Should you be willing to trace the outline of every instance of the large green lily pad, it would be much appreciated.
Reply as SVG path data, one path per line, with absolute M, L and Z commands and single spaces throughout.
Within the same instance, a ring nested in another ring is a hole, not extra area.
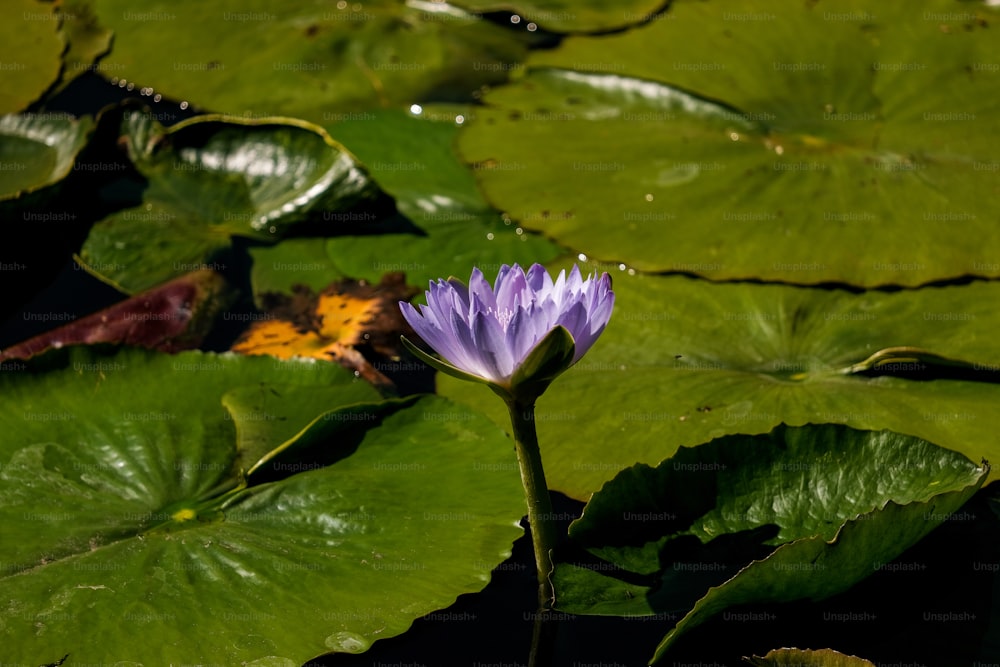
M 66 114 L 43 113 L 0 116 L 0 200 L 13 199 L 55 184 L 61 181 L 71 173 L 77 156 L 86 144 L 92 125 L 89 118 L 76 119 Z
M 364 652 L 373 641 L 402 633 L 413 620 L 485 585 L 491 568 L 508 556 L 524 506 L 507 438 L 490 422 L 441 398 L 429 397 L 384 409 L 357 410 L 374 399 L 372 389 L 336 365 L 197 353 L 168 356 L 129 350 L 110 357 L 75 348 L 59 358 L 46 357 L 48 372 L 3 373 L 0 454 L 0 514 L 4 527 L 0 579 L 0 629 L 6 660 L 33 665 L 70 653 L 79 663 L 298 665 L 323 652 Z M 310 439 L 309 457 L 280 458 L 271 468 L 271 482 L 248 485 L 242 472 L 265 448 Z
M 546 29 L 557 32 L 592 32 L 613 30 L 654 19 L 657 11 L 666 4 L 665 0 L 631 0 L 611 4 L 597 0 L 456 0 L 455 4 L 478 12 L 497 11 L 505 10 L 515 12 L 518 22 L 534 22 Z
M 454 155 L 453 144 L 462 121 L 471 114 L 466 108 L 448 113 L 427 107 L 420 116 L 390 111 L 375 113 L 373 121 L 344 121 L 328 129 L 369 165 L 377 182 L 396 199 L 398 209 L 411 224 L 402 233 L 389 231 L 378 236 L 343 236 L 330 240 L 327 251 L 345 274 L 376 280 L 382 272 L 394 270 L 406 271 L 409 284 L 424 286 L 440 276 L 469 274 L 472 266 L 479 266 L 487 274 L 496 272 L 501 264 L 519 262 L 526 265 L 550 260 L 560 254 L 558 247 L 537 234 L 531 234 L 488 206 L 478 190 L 472 172 Z
M 537 403 L 538 433 L 550 487 L 584 500 L 618 471 L 638 461 L 654 464 L 673 454 L 680 445 L 691 446 L 729 433 L 766 433 L 778 424 L 839 423 L 866 430 L 889 430 L 909 434 L 957 450 L 973 460 L 1000 460 L 1000 447 L 994 434 L 1000 429 L 1000 385 L 995 383 L 1000 367 L 1000 344 L 995 304 L 1000 297 L 1000 283 L 989 282 L 888 293 L 877 291 L 861 293 L 779 285 L 717 284 L 681 276 L 659 277 L 632 274 L 609 267 L 614 272 L 615 310 L 607 329 L 586 357 L 555 382 Z M 438 392 L 477 407 L 508 428 L 506 410 L 491 392 L 439 374 Z
M 789 0 L 763 7 L 749 1 L 713 2 L 678 0 L 658 21 L 609 37 L 570 37 L 558 48 L 533 54 L 528 72 L 516 82 L 494 89 L 460 137 L 460 150 L 470 163 L 508 166 L 478 172 L 487 197 L 516 221 L 591 256 L 649 271 L 690 273 L 715 279 L 759 279 L 803 284 L 914 285 L 966 275 L 1000 277 L 1000 238 L 997 234 L 1000 145 L 987 128 L 1000 111 L 1000 79 L 992 30 L 1000 14 L 982 4 L 935 0 L 916 11 L 900 2 L 871 11 L 868 2 L 808 3 Z
M 283 114 L 321 123 L 364 109 L 408 104 L 429 99 L 466 99 L 481 85 L 503 81 L 525 53 L 525 41 L 506 30 L 446 3 L 375 0 L 363 2 L 320 2 L 295 0 L 278 5 L 264 0 L 227 0 L 209 5 L 195 0 L 158 0 L 137 8 L 126 0 L 94 0 L 100 22 L 115 31 L 114 51 L 101 63 L 114 69 L 116 76 L 209 110 L 251 117 Z
M 303 121 L 282 118 L 251 120 L 211 115 L 199 116 L 165 129 L 147 112 L 125 110 L 122 130 L 134 165 L 147 182 L 139 205 L 114 213 L 95 224 L 80 253 L 82 261 L 109 282 L 127 292 L 143 290 L 184 272 L 205 268 L 223 268 L 212 260 L 230 246 L 230 238 L 236 236 L 273 243 L 298 222 L 342 210 L 374 197 L 378 190 L 356 158 L 318 127 Z M 338 223 L 326 221 L 326 226 L 336 230 Z
M 0 74 L 3 78 L 3 84 L 0 88 L 0 114 L 9 114 L 21 111 L 37 100 L 58 77 L 62 63 L 60 57 L 65 47 L 65 41 L 59 29 L 60 16 L 53 4 L 36 0 L 13 0 L 5 4 L 7 18 L 0 25 Z
M 356 234 L 343 234 L 325 241 L 318 239 L 290 239 L 274 246 L 250 249 L 255 261 L 252 275 L 256 295 L 264 291 L 288 292 L 295 283 L 307 284 L 317 291 L 342 275 L 378 282 L 386 271 L 404 271 L 410 284 L 422 286 L 441 276 L 466 276 L 474 265 L 494 275 L 502 263 L 520 262 L 525 265 L 548 261 L 560 254 L 558 247 L 537 234 L 528 233 L 488 206 L 483 200 L 470 170 L 457 159 L 452 147 L 461 123 L 469 116 L 469 109 L 437 105 L 422 108 L 419 114 L 393 110 L 369 111 L 352 120 L 343 120 L 325 125 L 329 133 L 361 159 L 381 188 L 394 197 L 398 211 L 406 218 L 378 220 L 375 215 L 341 215 L 339 220 L 355 227 Z M 365 233 L 373 228 L 381 233 Z
M 603 561 L 597 566 L 558 565 L 554 577 L 557 608 L 574 613 L 644 616 L 681 610 L 687 612 L 658 646 L 653 662 L 661 660 L 680 635 L 725 608 L 741 604 L 827 598 L 847 589 L 902 553 L 963 505 L 985 481 L 989 466 L 978 466 L 957 453 L 915 438 L 886 431 L 859 431 L 835 425 L 812 425 L 799 428 L 780 427 L 765 436 L 728 436 L 691 449 L 684 449 L 655 468 L 640 464 L 621 473 L 590 500 L 581 517 L 569 527 L 572 538 Z

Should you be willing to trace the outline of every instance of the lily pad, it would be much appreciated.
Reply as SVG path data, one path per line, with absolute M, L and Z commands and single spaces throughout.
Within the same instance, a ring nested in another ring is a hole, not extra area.
M 4 5 L 8 17 L 0 26 L 0 68 L 5 83 L 0 88 L 0 114 L 16 113 L 26 108 L 40 97 L 58 77 L 62 63 L 60 57 L 66 45 L 59 29 L 60 16 L 53 4 L 36 0 L 12 0 Z
M 373 113 L 373 121 L 347 121 L 328 128 L 368 165 L 379 184 L 396 199 L 398 209 L 413 225 L 403 233 L 384 233 L 377 236 L 343 236 L 329 241 L 328 252 L 345 274 L 375 279 L 384 271 L 405 271 L 410 284 L 422 286 L 441 276 L 467 274 L 470 266 L 479 266 L 485 273 L 495 273 L 503 263 L 519 262 L 524 265 L 549 260 L 561 254 L 559 248 L 539 235 L 531 234 L 488 206 L 477 188 L 473 174 L 454 154 L 454 142 L 461 125 L 472 111 L 459 109 L 450 113 L 437 113 L 429 106 L 419 116 L 391 111 Z
M 60 182 L 71 173 L 77 156 L 86 144 L 92 127 L 92 121 L 88 118 L 76 119 L 66 114 L 45 113 L 0 116 L 0 201 L 17 198 Z
M 373 390 L 336 365 L 198 353 L 169 356 L 131 350 L 109 357 L 74 348 L 61 356 L 42 358 L 49 370 L 0 377 L 6 409 L 0 419 L 5 436 L 0 445 L 0 513 L 4 527 L 0 579 L 3 611 L 0 631 L 7 660 L 36 665 L 40 656 L 69 652 L 81 663 L 297 664 L 327 652 L 361 653 L 376 640 L 403 633 L 413 620 L 485 585 L 492 567 L 508 557 L 524 506 L 507 438 L 487 420 L 435 396 L 395 405 L 393 414 L 367 412 L 371 419 L 339 419 L 372 399 Z M 275 481 L 248 484 L 242 473 L 259 453 L 278 446 L 299 456 L 279 459 Z M 305 459 L 294 444 L 305 439 L 325 445 Z M 328 401 L 309 398 L 311 387 Z
M 276 241 L 294 225 L 318 214 L 345 209 L 375 196 L 378 190 L 356 158 L 318 127 L 302 121 L 284 118 L 249 120 L 210 115 L 199 116 L 165 129 L 147 112 L 125 110 L 122 131 L 133 163 L 146 181 L 141 204 L 112 214 L 95 224 L 80 253 L 81 259 L 110 283 L 128 293 L 145 289 L 185 272 L 205 268 L 221 268 L 212 261 L 230 246 L 230 238 L 236 236 L 269 243 Z
M 575 1 L 571 0 L 455 0 L 455 4 L 474 11 L 483 12 L 504 10 L 514 12 L 520 22 L 534 22 L 547 30 L 558 32 L 590 32 L 615 30 L 656 18 L 656 14 L 667 3 L 663 0 L 628 0 L 624 2 L 610 4 L 596 0 Z
M 339 276 L 349 276 L 379 282 L 384 272 L 404 271 L 409 284 L 425 287 L 428 282 L 442 276 L 467 274 L 471 265 L 479 266 L 487 274 L 496 272 L 503 263 L 519 262 L 524 265 L 551 260 L 562 253 L 558 247 L 539 235 L 529 233 L 489 207 L 479 193 L 472 172 L 454 155 L 453 144 L 461 125 L 470 114 L 469 108 L 435 105 L 421 108 L 419 114 L 391 110 L 367 111 L 326 125 L 327 131 L 362 160 L 382 189 L 393 196 L 402 218 L 380 220 L 372 214 L 330 216 L 346 225 L 355 225 L 357 233 L 340 235 L 324 242 L 317 239 L 290 239 L 272 247 L 253 248 L 250 252 L 255 261 L 252 274 L 255 296 L 265 291 L 289 292 L 294 284 L 302 283 L 317 291 Z
M 101 25 L 94 13 L 92 5 L 89 0 L 66 0 L 58 6 L 62 30 L 69 47 L 63 55 L 64 64 L 58 88 L 60 91 L 73 80 L 88 71 L 109 71 L 109 66 L 96 64 L 96 60 L 110 51 L 112 36 L 112 31 Z
M 727 436 L 698 447 L 682 450 L 655 468 L 640 464 L 621 473 L 591 499 L 580 518 L 570 526 L 570 537 L 602 561 L 596 566 L 558 566 L 554 575 L 557 608 L 573 613 L 639 616 L 682 610 L 688 613 L 666 634 L 651 662 L 660 661 L 681 634 L 729 606 L 804 599 L 821 600 L 848 589 L 899 555 L 961 507 L 987 479 L 989 465 L 978 466 L 959 454 L 919 439 L 886 431 L 860 431 L 837 425 L 811 425 L 798 428 L 780 427 L 765 436 Z M 591 588 L 587 580 L 603 580 Z
M 520 165 L 477 172 L 488 199 L 521 224 L 591 256 L 649 271 L 690 273 L 714 279 L 758 279 L 803 284 L 835 282 L 866 286 L 915 285 L 967 275 L 1000 277 L 1000 238 L 992 231 L 1000 211 L 997 175 L 1000 145 L 985 128 L 1000 111 L 1000 81 L 991 26 L 1000 18 L 997 10 L 974 2 L 957 11 L 952 0 L 937 0 L 916 10 L 901 4 L 870 11 L 870 3 L 850 1 L 836 5 L 787 1 L 764 9 L 749 1 L 720 3 L 677 0 L 663 16 L 639 28 L 606 37 L 569 37 L 559 48 L 535 53 L 523 78 L 493 90 L 460 137 L 460 151 L 470 164 Z
M 617 472 L 638 461 L 655 465 L 684 445 L 690 446 L 732 433 L 764 434 L 779 424 L 838 423 L 865 430 L 890 430 L 911 435 L 957 450 L 973 460 L 1000 460 L 998 401 L 1000 397 L 1000 342 L 994 333 L 1000 325 L 993 305 L 1000 297 L 1000 284 L 993 282 L 896 292 L 828 290 L 781 285 L 717 284 L 681 276 L 659 277 L 636 275 L 600 264 L 589 268 L 613 271 L 616 307 L 608 327 L 591 352 L 552 385 L 537 405 L 538 434 L 550 487 L 584 500 Z M 438 392 L 478 408 L 507 429 L 507 413 L 490 391 L 438 375 Z
M 160 0 L 144 4 L 140 10 L 126 0 L 94 0 L 99 20 L 115 32 L 114 50 L 102 63 L 115 70 L 116 76 L 209 110 L 254 118 L 264 115 L 288 115 L 319 123 L 357 111 L 377 107 L 401 106 L 430 99 L 468 99 L 479 86 L 503 81 L 525 54 L 527 36 L 519 36 L 446 3 L 393 0 L 370 0 L 363 2 L 317 3 L 310 0 L 293 0 L 277 6 L 265 0 L 227 0 L 206 5 L 196 0 Z
M 248 253 L 252 259 L 250 275 L 255 304 L 259 309 L 264 307 L 264 294 L 292 294 L 297 286 L 303 286 L 316 293 L 332 282 L 347 277 L 337 267 L 336 261 L 328 255 L 326 247 L 327 239 L 317 238 L 290 238 L 271 246 L 258 246 L 249 248 Z

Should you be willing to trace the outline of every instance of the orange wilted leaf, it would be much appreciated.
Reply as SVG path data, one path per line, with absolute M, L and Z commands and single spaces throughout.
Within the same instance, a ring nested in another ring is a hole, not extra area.
M 249 355 L 269 355 L 283 359 L 294 357 L 307 357 L 338 362 L 377 386 L 388 388 L 394 384 L 374 366 L 371 359 L 399 360 L 399 334 L 412 333 L 399 311 L 398 302 L 412 297 L 418 290 L 405 285 L 405 274 L 388 272 L 377 286 L 364 281 L 343 280 L 333 283 L 316 295 L 308 287 L 296 285 L 291 295 L 269 293 L 262 296 L 268 317 L 251 325 L 232 346 L 233 351 Z

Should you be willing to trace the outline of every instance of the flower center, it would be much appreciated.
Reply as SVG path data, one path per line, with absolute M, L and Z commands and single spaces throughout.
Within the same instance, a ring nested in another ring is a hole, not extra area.
M 506 308 L 502 310 L 496 311 L 491 307 L 487 311 L 488 314 L 492 314 L 498 321 L 504 331 L 506 332 L 507 327 L 514 315 L 514 311 L 510 308 Z

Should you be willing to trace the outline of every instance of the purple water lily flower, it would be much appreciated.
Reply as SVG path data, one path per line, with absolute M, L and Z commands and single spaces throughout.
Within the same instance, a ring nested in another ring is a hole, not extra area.
M 419 355 L 438 369 L 460 377 L 484 381 L 500 393 L 518 394 L 517 387 L 534 387 L 529 392 L 537 396 L 552 379 L 580 359 L 591 347 L 609 322 L 614 302 L 610 276 L 606 272 L 598 279 L 593 274 L 584 280 L 575 265 L 567 277 L 564 269 L 554 281 L 543 266 L 534 263 L 527 272 L 515 264 L 502 266 L 492 288 L 479 269 L 474 268 L 468 287 L 454 278 L 431 283 L 426 295 L 427 304 L 415 308 L 407 302 L 400 302 L 401 313 L 417 334 L 448 363 L 444 364 L 423 354 Z

